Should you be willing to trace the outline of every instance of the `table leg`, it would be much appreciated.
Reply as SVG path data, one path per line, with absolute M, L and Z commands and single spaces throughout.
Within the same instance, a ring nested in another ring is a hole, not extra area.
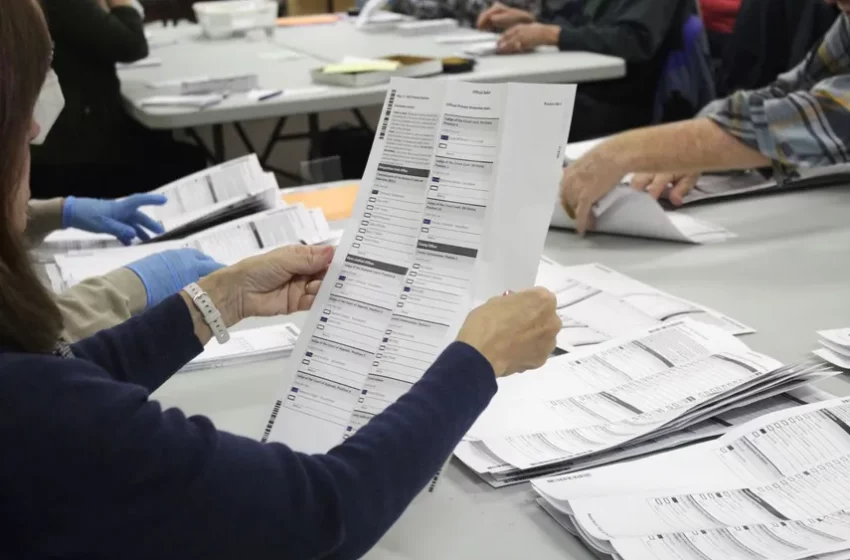
M 213 154 L 217 162 L 224 162 L 226 158 L 223 134 L 223 125 L 217 124 L 212 126 L 213 142 Z
M 196 144 L 198 148 L 202 150 L 206 159 L 210 162 L 214 164 L 220 163 L 215 157 L 214 155 L 200 137 L 197 132 L 194 128 L 189 127 L 185 130 L 190 139 Z

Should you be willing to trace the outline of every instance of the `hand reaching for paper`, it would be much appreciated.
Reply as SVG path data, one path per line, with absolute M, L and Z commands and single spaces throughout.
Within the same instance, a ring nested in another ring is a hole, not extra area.
M 604 156 L 604 144 L 593 150 L 577 161 L 567 166 L 564 170 L 560 186 L 560 192 L 561 202 L 566 212 L 575 222 L 577 232 L 582 235 L 587 231 L 593 229 L 595 220 L 592 210 L 593 206 L 613 189 L 622 179 L 626 172 L 617 165 L 615 159 Z
M 644 190 L 650 194 L 653 198 L 658 199 L 663 196 L 668 199 L 675 206 L 682 206 L 684 198 L 695 186 L 700 176 L 699 173 L 692 174 L 662 173 L 636 173 L 631 180 L 631 186 L 637 190 Z
M 556 298 L 550 291 L 539 287 L 529 290 L 493 298 L 469 314 L 456 339 L 476 348 L 491 364 L 497 377 L 503 376 L 541 367 L 556 346 L 556 336 L 563 325 L 556 312 Z
M 118 200 L 107 200 L 88 198 L 67 197 L 63 205 L 62 228 L 75 228 L 95 233 L 104 233 L 113 235 L 127 246 L 137 237 L 143 241 L 151 238 L 147 231 L 160 235 L 164 230 L 161 224 L 139 210 L 141 206 L 162 205 L 168 201 L 164 195 L 152 194 L 137 194 Z

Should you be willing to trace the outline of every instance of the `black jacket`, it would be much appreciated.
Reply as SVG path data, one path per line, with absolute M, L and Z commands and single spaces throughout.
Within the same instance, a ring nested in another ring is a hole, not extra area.
M 581 85 L 580 91 L 604 103 L 634 107 L 650 116 L 662 69 L 670 51 L 680 47 L 682 27 L 686 18 L 693 10 L 692 0 L 586 0 L 583 11 L 576 15 L 553 10 L 549 2 L 544 1 L 541 21 L 553 23 L 560 26 L 559 48 L 564 51 L 587 51 L 624 58 L 627 64 L 627 74 L 624 78 Z
M 141 16 L 133 7 L 118 7 L 106 12 L 94 0 L 41 0 L 55 46 L 53 67 L 59 79 L 65 99 L 65 108 L 52 129 L 44 145 L 32 147 L 34 163 L 69 164 L 121 161 L 133 148 L 132 143 L 133 135 L 140 127 L 130 120 L 123 109 L 120 85 L 115 66 L 116 62 L 132 62 L 147 57 L 148 49 Z

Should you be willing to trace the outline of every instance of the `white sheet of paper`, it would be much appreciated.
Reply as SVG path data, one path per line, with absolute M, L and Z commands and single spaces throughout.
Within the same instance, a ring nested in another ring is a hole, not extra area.
M 393 79 L 389 91 L 349 228 L 346 232 L 299 339 L 290 371 L 285 372 L 281 390 L 267 433 L 271 441 L 282 441 L 302 452 L 324 452 L 361 427 L 412 386 L 452 338 L 473 301 L 532 285 L 546 234 L 540 217 L 548 215 L 560 168 L 560 140 L 569 128 L 575 87 L 516 84 L 469 84 L 461 82 Z

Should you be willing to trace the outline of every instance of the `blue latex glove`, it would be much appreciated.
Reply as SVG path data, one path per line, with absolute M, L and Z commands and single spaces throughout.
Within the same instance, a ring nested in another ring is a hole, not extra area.
M 129 245 L 134 238 L 139 237 L 142 241 L 150 238 L 145 229 L 157 234 L 165 232 L 162 225 L 137 209 L 142 206 L 166 204 L 167 200 L 165 196 L 157 194 L 135 194 L 120 200 L 109 200 L 69 197 L 65 198 L 62 217 L 62 228 L 72 227 L 91 232 L 111 234 L 118 238 L 124 245 Z
M 184 248 L 157 253 L 141 259 L 130 264 L 126 267 L 134 272 L 140 279 L 146 290 L 148 307 L 155 305 L 172 295 L 176 294 L 187 285 L 225 266 L 206 255 L 194 249 Z

